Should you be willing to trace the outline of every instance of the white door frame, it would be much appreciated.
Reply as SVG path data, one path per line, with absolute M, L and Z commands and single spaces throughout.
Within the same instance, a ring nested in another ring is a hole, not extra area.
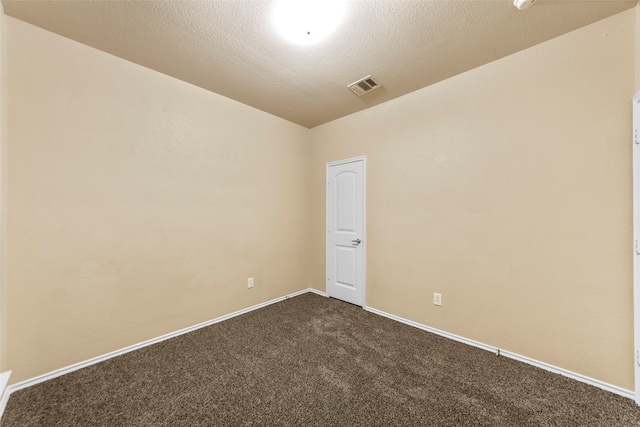
M 633 97 L 633 135 L 632 139 L 633 177 L 633 250 L 634 280 L 633 291 L 634 307 L 634 353 L 633 357 L 635 382 L 634 394 L 636 403 L 640 406 L 640 91 Z
M 367 245 L 368 241 L 367 236 L 367 205 L 366 198 L 367 190 L 366 167 L 367 163 L 366 159 L 366 155 L 326 163 L 325 182 L 326 184 L 328 181 L 330 167 L 358 161 L 362 162 L 363 204 L 362 231 L 361 245 L 363 261 L 362 264 L 362 290 L 363 294 L 362 307 L 366 309 L 366 282 L 367 260 Z M 325 289 L 327 296 L 331 296 L 329 293 L 329 278 L 328 273 L 329 267 L 328 263 L 329 245 L 328 237 L 326 236 L 329 229 L 329 193 L 328 188 L 325 188 L 325 211 L 326 215 L 325 224 Z

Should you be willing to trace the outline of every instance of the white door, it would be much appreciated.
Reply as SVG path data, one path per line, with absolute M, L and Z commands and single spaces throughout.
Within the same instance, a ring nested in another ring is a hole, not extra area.
M 633 204 L 634 256 L 634 342 L 635 394 L 635 402 L 640 405 L 640 91 L 633 99 L 633 139 L 632 143 L 633 147 Z
M 362 157 L 327 164 L 327 292 L 329 296 L 361 306 L 365 306 L 365 249 L 366 245 L 365 232 L 365 166 L 366 158 Z

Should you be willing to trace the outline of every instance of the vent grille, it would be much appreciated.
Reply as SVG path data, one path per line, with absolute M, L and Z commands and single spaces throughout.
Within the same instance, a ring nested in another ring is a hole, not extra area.
M 382 86 L 377 82 L 369 75 L 347 86 L 352 92 L 359 96 L 374 90 Z

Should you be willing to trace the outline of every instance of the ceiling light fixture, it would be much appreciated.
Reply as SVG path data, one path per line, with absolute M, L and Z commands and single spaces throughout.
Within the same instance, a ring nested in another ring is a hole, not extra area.
M 520 10 L 524 10 L 527 9 L 536 3 L 537 0 L 514 0 L 513 3 L 516 8 Z
M 307 45 L 313 44 L 323 39 L 331 33 L 338 25 L 342 21 L 344 14 L 344 2 L 337 0 L 282 0 L 277 3 L 274 12 L 274 22 L 279 33 L 288 40 L 296 44 Z

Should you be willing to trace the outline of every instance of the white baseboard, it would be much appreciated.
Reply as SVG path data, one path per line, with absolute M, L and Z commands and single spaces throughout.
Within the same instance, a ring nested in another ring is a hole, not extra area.
M 11 393 L 97 363 L 156 343 L 182 335 L 213 324 L 235 317 L 302 294 L 310 292 L 321 296 L 328 297 L 327 293 L 311 288 L 300 291 L 234 312 L 217 318 L 136 344 L 81 362 L 65 367 L 50 372 L 6 387 L 11 371 L 0 374 L 0 391 L 1 395 L 0 406 L 0 419 L 3 414 Z M 500 355 L 514 359 L 600 388 L 634 400 L 635 395 L 633 391 L 629 390 L 607 383 L 511 352 L 443 331 L 369 307 L 364 306 L 365 310 L 438 335 L 495 353 L 499 351 Z
M 235 317 L 302 294 L 309 292 L 320 293 L 311 289 L 305 289 L 300 291 L 259 304 L 204 322 L 136 344 L 62 368 L 8 386 L 2 396 L 0 403 L 0 419 L 3 414 L 10 395 L 14 392 L 86 367 L 123 354 L 185 334 L 210 325 Z
M 473 346 L 513 359 L 535 366 L 548 371 L 562 375 L 567 377 L 631 399 L 635 399 L 635 393 L 631 390 L 626 389 L 577 373 L 542 362 L 522 355 L 498 348 L 473 340 L 450 333 L 394 315 L 369 307 L 363 307 L 368 311 L 400 322 L 447 338 Z
M 328 294 L 325 292 L 317 290 L 312 288 L 308 288 L 306 291 L 306 292 L 310 292 L 324 297 L 328 297 Z

